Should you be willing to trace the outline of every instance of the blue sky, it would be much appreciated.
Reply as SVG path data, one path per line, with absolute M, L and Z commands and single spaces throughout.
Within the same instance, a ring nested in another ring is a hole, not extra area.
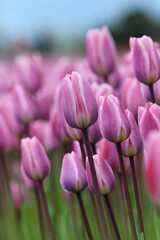
M 42 30 L 53 32 L 57 37 L 62 38 L 65 36 L 67 36 L 85 32 L 88 28 L 93 27 L 96 23 L 101 22 L 105 22 L 109 25 L 115 22 L 125 13 L 134 9 L 143 9 L 151 15 L 158 18 L 160 15 L 160 0 L 107 0 L 80 0 L 82 1 L 74 0 L 8 0 L 0 0 L 0 29 L 2 33 L 6 33 L 8 36 L 14 37 L 21 36 L 28 38 L 30 38 L 33 34 L 38 33 Z

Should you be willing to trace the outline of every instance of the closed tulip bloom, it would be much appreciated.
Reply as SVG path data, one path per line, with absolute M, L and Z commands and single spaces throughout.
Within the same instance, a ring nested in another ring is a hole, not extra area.
M 45 151 L 43 146 L 37 138 L 37 137 L 30 138 L 28 137 L 21 140 L 21 151 L 23 168 L 28 178 L 29 178 L 36 181 L 41 181 L 49 174 L 51 166 L 50 167 L 50 162 Z
M 137 117 L 138 111 L 138 107 L 141 106 L 145 106 L 145 101 L 143 96 L 141 92 L 141 85 L 148 88 L 148 87 L 143 84 L 142 84 L 135 78 L 131 77 L 126 79 L 122 87 L 121 96 L 121 101 L 124 108 L 127 108 L 132 111 L 135 117 Z M 133 100 L 134 98 L 134 102 Z
M 33 92 L 37 91 L 40 88 L 42 80 L 43 75 L 42 71 L 43 67 L 42 68 L 42 63 L 40 55 L 36 54 L 24 54 L 18 56 L 15 61 L 16 64 L 15 65 L 17 76 L 20 82 L 28 91 Z
M 105 76 L 109 74 L 115 69 L 116 63 L 116 49 L 114 41 L 108 29 L 109 28 L 104 27 L 100 29 L 92 29 L 87 32 L 86 39 L 86 47 L 88 59 L 91 69 L 99 75 L 101 75 Z
M 19 209 L 21 206 L 23 202 L 26 198 L 26 193 L 23 185 L 18 182 L 15 180 L 11 180 L 9 187 L 10 187 L 11 196 L 13 203 L 15 207 L 15 208 Z
M 93 82 L 92 87 L 93 91 L 95 95 L 97 102 L 98 103 L 100 95 L 101 96 L 107 97 L 109 95 L 114 93 L 114 89 L 113 88 L 110 84 L 106 83 L 100 83 L 102 84 L 94 83 Z
M 150 37 L 144 36 L 140 38 L 130 38 L 130 46 L 132 53 L 133 65 L 135 74 L 138 80 L 143 83 L 149 85 L 155 83 L 160 77 L 160 59 L 154 43 Z
M 130 110 L 126 109 L 125 111 L 126 115 L 127 116 L 130 123 L 131 129 L 131 133 L 129 137 L 124 141 L 122 143 L 122 151 L 123 155 L 127 157 L 131 157 L 137 155 L 142 149 L 143 144 L 142 143 L 142 139 L 140 134 L 139 129 L 133 114 Z
M 114 143 L 107 140 L 107 139 L 103 139 L 99 141 L 96 146 L 97 146 L 97 153 L 103 157 L 108 163 L 114 172 L 120 172 L 120 167 L 118 155 L 116 148 Z
M 145 107 L 139 107 L 138 110 L 138 123 L 141 135 L 142 138 L 144 143 L 148 135 L 152 130 L 156 130 L 160 129 L 160 108 L 157 104 L 147 103 Z
M 60 182 L 62 187 L 64 191 L 75 192 L 79 192 L 86 188 L 88 184 L 87 185 L 86 173 L 81 161 L 81 160 L 78 155 L 77 155 L 73 152 L 71 153 L 69 153 L 65 154 L 63 159 L 61 171 Z
M 117 97 L 116 97 L 112 95 L 108 95 L 110 96 L 103 98 L 102 96 L 101 99 L 102 99 L 101 104 L 99 111 L 99 118 L 98 118 L 100 130 L 103 136 L 110 141 L 116 143 L 121 142 L 128 138 L 128 137 L 130 134 L 131 128 L 127 117 L 122 107 L 120 102 Z
M 66 75 L 63 82 L 62 89 L 61 93 L 63 98 L 63 106 L 65 118 L 67 122 L 71 127 L 76 128 L 83 129 L 88 127 L 95 123 L 97 119 L 98 115 L 98 108 L 94 94 L 88 82 L 84 80 L 81 76 L 81 75 L 76 72 L 72 72 L 71 75 Z
M 52 130 L 51 123 L 49 121 L 37 120 L 32 122 L 31 123 L 29 126 L 29 136 L 34 137 L 32 136 L 36 136 L 40 141 L 43 145 L 45 147 L 46 151 L 56 150 L 57 149 L 59 145 L 58 141 L 54 135 Z
M 92 156 L 94 161 L 97 178 L 100 191 L 102 195 L 105 195 L 109 193 L 115 186 L 115 178 L 113 172 L 111 168 L 105 159 L 101 156 L 97 154 Z M 95 193 L 95 188 L 93 183 L 92 176 L 88 160 L 88 158 L 87 156 L 86 163 L 86 169 L 88 184 L 89 188 L 91 192 Z
M 15 107 L 15 112 L 16 118 L 17 118 L 19 122 L 27 123 L 34 119 L 37 115 L 37 110 L 36 105 L 32 98 L 24 88 L 19 84 L 15 84 L 13 90 L 13 100 Z
M 158 131 L 154 131 L 150 133 L 148 138 L 146 142 L 145 160 L 144 162 L 145 178 L 148 188 L 148 189 L 153 200 L 160 203 L 160 189 L 159 185 L 160 179 L 160 163 L 159 159 L 160 153 L 160 149 L 159 145 L 160 139 L 160 132 Z

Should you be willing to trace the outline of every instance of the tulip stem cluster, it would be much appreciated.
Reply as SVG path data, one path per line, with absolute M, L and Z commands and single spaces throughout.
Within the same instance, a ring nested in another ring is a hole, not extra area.
M 50 236 L 50 240 L 55 240 L 53 228 L 50 216 L 48 207 L 47 203 L 44 189 L 42 181 L 40 181 L 39 184 L 39 188 L 40 192 L 43 205 L 46 217 L 46 218 L 48 225 L 49 232 Z
M 76 194 L 78 201 L 81 211 L 81 212 L 83 219 L 86 230 L 88 237 L 89 240 L 93 240 L 94 239 L 93 237 L 89 223 L 85 209 L 82 198 L 80 191 L 79 193 L 76 193 Z
M 121 208 L 122 214 L 122 221 L 124 222 L 125 236 L 127 240 L 129 237 L 128 226 L 127 215 L 125 203 L 125 197 L 124 188 L 122 180 L 122 176 L 121 173 L 118 173 L 118 177 L 120 190 L 121 203 L 122 209 Z
M 103 228 L 105 238 L 107 238 L 108 234 L 106 221 L 104 212 L 103 207 L 103 206 L 100 194 L 98 183 L 96 172 L 93 159 L 92 152 L 88 136 L 87 129 L 83 129 L 83 135 L 86 148 L 87 153 L 90 166 L 92 175 L 93 182 L 95 187 L 95 192 L 96 196 L 97 204 L 99 211 L 101 221 Z
M 111 204 L 110 205 L 110 201 L 108 195 L 106 195 L 104 196 L 105 200 L 109 213 L 111 219 L 111 223 L 112 222 L 116 237 L 117 240 L 121 240 L 120 234 L 118 229 L 116 221 L 114 215 Z
M 130 157 L 129 160 L 130 158 L 130 164 L 132 173 L 132 177 L 134 190 L 136 203 L 138 216 L 140 228 L 141 233 L 144 233 L 144 237 L 145 235 L 143 220 L 141 206 L 140 201 L 138 187 L 136 173 L 135 168 L 134 157 Z
M 122 179 L 124 187 L 125 196 L 128 210 L 129 217 L 131 226 L 132 232 L 134 239 L 135 240 L 139 239 L 137 237 L 137 235 L 135 225 L 133 214 L 131 203 L 129 192 L 129 190 L 127 180 L 125 169 L 121 147 L 121 143 L 118 143 L 116 144 L 118 153 L 119 159 L 122 175 Z

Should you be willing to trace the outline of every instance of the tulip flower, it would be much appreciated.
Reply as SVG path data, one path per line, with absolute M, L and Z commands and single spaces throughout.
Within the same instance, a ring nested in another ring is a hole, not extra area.
M 101 156 L 97 154 L 95 155 L 93 155 L 94 165 L 95 163 L 95 168 L 97 176 L 99 188 L 102 195 L 105 195 L 109 193 L 115 186 L 115 178 L 113 172 L 111 168 L 105 159 Z M 88 184 L 90 191 L 94 193 L 95 192 L 95 188 L 93 182 L 90 168 L 88 160 L 88 157 L 86 160 L 86 169 Z
M 138 123 L 142 139 L 145 145 L 145 141 L 148 135 L 151 130 L 156 130 L 160 129 L 160 108 L 157 104 L 147 103 L 145 107 L 139 107 L 138 110 Z
M 99 111 L 99 118 L 98 118 L 100 130 L 103 136 L 110 141 L 116 143 L 124 141 L 129 136 L 131 129 L 129 122 L 122 107 L 118 98 L 112 95 L 108 95 L 110 96 L 103 98 L 102 96 L 101 98 L 102 100 L 101 105 Z
M 18 56 L 15 61 L 15 67 L 16 73 L 20 83 L 23 84 L 23 85 L 28 91 L 33 92 L 37 91 L 40 88 L 42 80 L 43 75 L 42 70 L 42 60 L 40 56 L 41 55 L 35 54 L 24 54 Z
M 23 185 L 19 183 L 15 180 L 12 179 L 10 183 L 10 190 L 13 203 L 16 209 L 20 209 L 21 206 L 23 202 L 27 197 L 25 190 Z
M 35 102 L 33 100 L 26 90 L 19 84 L 15 84 L 13 90 L 13 100 L 15 108 L 15 114 L 19 122 L 27 123 L 34 119 L 37 115 L 37 111 Z
M 137 155 L 142 149 L 143 143 L 142 145 L 142 140 L 137 123 L 136 122 L 132 112 L 130 110 L 126 109 L 125 111 L 126 115 L 127 116 L 130 123 L 131 129 L 131 133 L 129 137 L 125 140 L 123 141 L 121 147 L 122 145 L 122 152 L 124 156 L 129 157 Z
M 99 75 L 106 76 L 112 72 L 115 68 L 116 62 L 116 49 L 114 41 L 109 31 L 106 27 L 104 27 L 100 29 L 93 29 L 89 30 L 86 36 L 86 46 L 88 59 L 91 69 Z
M 27 176 L 32 180 L 37 181 L 41 181 L 49 174 L 51 166 L 48 158 L 43 146 L 37 138 L 37 137 L 33 136 L 35 137 L 31 138 L 28 137 L 21 140 L 21 148 L 22 160 L 23 168 Z
M 154 43 L 150 37 L 144 36 L 140 38 L 130 38 L 130 46 L 132 53 L 133 65 L 135 73 L 136 76 L 138 80 L 144 84 L 150 85 L 156 82 L 160 77 L 160 59 L 157 52 L 156 47 Z
M 71 127 L 75 128 L 84 129 L 90 126 L 96 122 L 98 115 L 98 109 L 95 97 L 89 83 L 82 78 L 81 75 L 76 72 L 72 72 L 71 75 L 66 75 L 63 82 L 61 94 L 62 94 L 63 102 L 63 106 L 65 118 L 67 122 Z
M 86 173 L 81 161 L 82 160 L 78 158 L 80 157 L 74 153 L 76 152 L 72 152 L 64 155 L 61 171 L 60 182 L 62 187 L 64 191 L 74 192 L 74 193 L 82 191 L 83 189 L 87 187 L 88 183 L 87 185 Z
M 104 139 L 100 140 L 97 144 L 97 153 L 103 157 L 108 163 L 114 172 L 120 172 L 120 168 L 118 154 L 114 143 L 107 140 L 107 139 Z
M 52 129 L 51 124 L 49 121 L 37 120 L 35 121 L 33 121 L 29 126 L 29 136 L 32 136 L 30 137 L 36 136 L 40 141 L 43 145 L 47 151 L 56 150 L 58 148 L 59 144 L 56 138 L 53 133 Z
M 121 101 L 124 108 L 127 108 L 132 111 L 135 117 L 137 117 L 138 112 L 138 108 L 139 106 L 143 106 L 145 105 L 145 101 L 141 91 L 141 85 L 145 87 L 145 85 L 141 84 L 136 78 L 130 77 L 131 78 L 126 78 L 122 87 L 121 96 Z
M 147 185 L 149 191 L 151 196 L 154 201 L 159 203 L 160 201 L 160 187 L 159 189 L 160 176 L 159 172 L 160 166 L 159 155 L 160 157 L 160 149 L 159 145 L 160 139 L 160 132 L 158 131 L 153 131 L 150 133 L 145 145 L 146 146 L 144 166 L 145 174 L 145 178 Z

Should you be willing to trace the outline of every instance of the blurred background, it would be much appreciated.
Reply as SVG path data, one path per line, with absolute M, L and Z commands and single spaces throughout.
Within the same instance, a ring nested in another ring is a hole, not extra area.
M 128 47 L 128 41 L 130 36 L 142 36 L 143 34 L 150 35 L 154 40 L 158 41 L 160 38 L 160 0 L 154 0 L 150 1 L 142 0 L 111 0 L 113 1 L 101 0 L 96 1 L 90 0 L 83 0 L 79 1 L 71 0 L 26 0 L 0 0 L 0 57 L 18 53 L 24 50 L 37 50 L 43 52 L 48 52 L 53 51 L 62 53 L 81 52 L 85 50 L 85 37 L 86 31 L 90 28 L 107 25 L 113 35 L 116 42 L 119 47 Z

